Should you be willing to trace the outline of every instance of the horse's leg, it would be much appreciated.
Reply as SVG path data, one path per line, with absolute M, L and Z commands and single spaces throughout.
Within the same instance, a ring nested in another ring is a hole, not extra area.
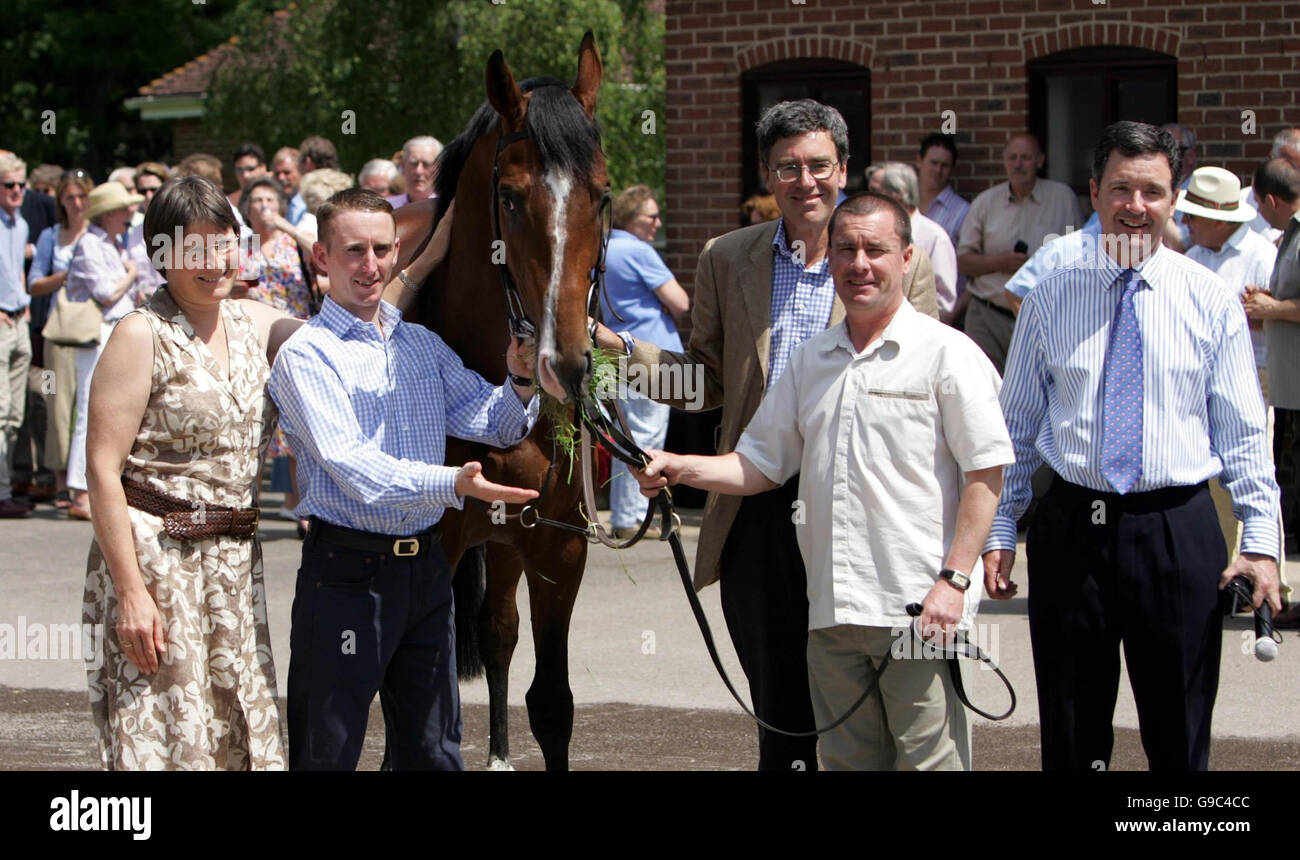
M 488 770 L 513 770 L 509 762 L 508 698 L 509 668 L 518 639 L 519 618 L 516 599 L 518 583 L 522 573 L 523 563 L 513 548 L 505 544 L 488 543 L 487 548 L 487 588 L 479 621 L 479 636 L 485 673 L 489 691 L 490 740 Z
M 527 567 L 531 615 L 536 661 L 534 679 L 526 695 L 530 727 L 543 753 L 547 771 L 568 770 L 568 749 L 572 731 L 574 708 L 568 676 L 567 651 L 569 625 L 575 600 L 585 567 L 587 544 L 583 537 L 554 532 L 529 548 Z

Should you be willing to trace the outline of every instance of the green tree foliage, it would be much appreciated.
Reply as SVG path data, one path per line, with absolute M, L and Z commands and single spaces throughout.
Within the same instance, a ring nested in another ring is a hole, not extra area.
M 322 134 L 336 143 L 345 170 L 355 172 L 368 158 L 388 156 L 415 134 L 432 134 L 445 142 L 458 135 L 483 99 L 487 58 L 500 47 L 517 79 L 547 74 L 570 81 L 576 76 L 577 48 L 586 29 L 593 31 L 606 68 L 597 110 L 614 189 L 641 182 L 663 190 L 664 126 L 663 13 L 647 13 L 644 0 L 436 0 L 427 4 L 400 0 L 337 0 L 294 7 L 286 18 L 253 22 L 239 42 L 241 53 L 219 70 L 209 91 L 207 121 L 214 136 L 260 141 L 268 153 L 281 146 L 295 146 L 309 134 Z
M 90 3 L 71 0 L 8 0 L 0 42 L 0 145 L 18 153 L 32 167 L 41 162 L 84 167 L 101 181 L 112 167 L 168 155 L 172 141 L 164 124 L 142 122 L 137 111 L 125 109 L 124 100 L 137 94 L 138 88 L 220 44 L 234 32 L 233 25 L 242 6 L 258 6 L 248 0 L 153 0 L 147 3 Z M 53 134 L 49 133 L 50 114 L 53 110 Z

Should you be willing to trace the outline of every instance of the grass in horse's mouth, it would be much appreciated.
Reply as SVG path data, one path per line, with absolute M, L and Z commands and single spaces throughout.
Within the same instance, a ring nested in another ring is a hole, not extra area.
M 568 482 L 572 481 L 573 465 L 577 458 L 578 430 L 573 418 L 574 413 L 573 404 L 562 403 L 542 389 L 535 377 L 533 385 L 535 392 L 540 396 L 539 415 L 549 420 L 552 428 L 552 440 L 557 448 L 567 454 L 569 462 Z M 593 349 L 592 370 L 588 384 L 588 392 L 592 398 L 598 398 L 602 392 L 622 390 L 626 381 L 619 376 L 620 366 L 618 359 L 621 353 L 600 349 Z

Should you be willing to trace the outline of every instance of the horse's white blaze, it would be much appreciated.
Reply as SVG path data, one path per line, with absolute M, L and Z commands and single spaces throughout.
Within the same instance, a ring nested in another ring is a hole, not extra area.
M 563 397 L 564 393 L 558 380 L 549 367 L 554 365 L 557 353 L 555 340 L 556 332 L 555 320 L 567 238 L 567 204 L 573 181 L 572 177 L 564 172 L 552 170 L 545 175 L 544 180 L 552 195 L 551 228 L 552 247 L 550 276 L 544 300 L 544 313 L 540 335 L 538 371 L 544 388 L 557 397 Z

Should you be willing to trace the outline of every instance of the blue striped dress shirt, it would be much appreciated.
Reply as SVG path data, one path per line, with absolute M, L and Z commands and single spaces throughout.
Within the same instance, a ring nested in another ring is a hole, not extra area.
M 1133 300 L 1142 335 L 1144 402 L 1142 471 L 1131 492 L 1197 484 L 1217 475 L 1232 497 L 1234 514 L 1243 524 L 1242 551 L 1278 557 L 1277 510 L 1280 498 L 1266 441 L 1265 408 L 1257 381 L 1247 321 L 1240 302 L 1219 277 L 1186 257 L 1161 246 L 1138 270 L 1144 282 Z M 1115 492 L 1101 474 L 1101 397 L 1104 365 L 1120 293 L 1118 281 L 1124 269 L 1099 250 L 1045 277 L 1024 301 L 1010 348 L 1000 399 L 1017 460 L 1007 471 L 1004 489 L 986 549 L 1016 549 L 1016 523 L 1031 501 L 1031 474 L 1044 462 L 1065 480 L 1103 492 Z
M 289 339 L 277 355 L 267 387 L 280 410 L 280 423 L 296 456 L 300 501 L 295 514 L 355 529 L 401 536 L 419 533 L 439 521 L 446 507 L 462 508 L 462 499 L 454 491 L 456 468 L 443 466 L 446 435 L 505 448 L 523 439 L 536 421 L 539 397 L 534 396 L 526 408 L 509 386 L 492 386 L 463 363 L 435 332 L 402 321 L 399 310 L 382 302 L 378 313 L 384 333 L 327 298 L 320 312 Z
M 835 289 L 829 269 L 829 253 L 812 266 L 806 266 L 788 249 L 783 217 L 773 239 L 773 272 L 769 361 L 767 388 L 771 389 L 783 373 L 794 350 L 809 338 L 827 328 L 835 299 Z

